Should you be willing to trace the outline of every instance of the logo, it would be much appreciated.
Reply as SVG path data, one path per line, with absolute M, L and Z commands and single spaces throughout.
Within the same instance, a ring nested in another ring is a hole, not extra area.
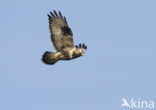
M 131 99 L 129 102 L 124 98 L 122 98 L 122 103 L 121 108 L 125 108 L 134 109 L 154 109 L 155 102 L 150 100 L 151 101 L 147 100 L 149 101 L 146 100 L 142 100 L 139 98 L 136 99 L 132 98 Z

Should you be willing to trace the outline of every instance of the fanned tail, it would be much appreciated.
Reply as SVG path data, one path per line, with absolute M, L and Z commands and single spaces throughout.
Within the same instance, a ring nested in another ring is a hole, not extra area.
M 43 63 L 51 65 L 55 64 L 58 60 L 56 57 L 55 53 L 46 51 L 43 55 L 42 58 Z

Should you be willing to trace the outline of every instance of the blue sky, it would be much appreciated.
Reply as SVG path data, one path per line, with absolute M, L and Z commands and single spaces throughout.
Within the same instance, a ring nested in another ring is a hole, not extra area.
M 0 48 L 1 52 L 0 57 L 1 61 L 0 62 L 0 110 L 121 110 L 122 96 L 129 100 L 132 98 L 139 98 L 143 100 L 152 100 L 156 101 L 156 86 L 155 88 L 156 80 L 156 42 L 156 13 L 155 0 L 96 0 L 92 1 L 88 0 L 80 0 L 76 1 L 70 0 L 13 0 L 0 1 L 0 37 Z M 73 32 L 75 44 L 84 43 L 88 46 L 85 56 L 71 61 L 61 61 L 52 66 L 45 65 L 40 61 L 42 54 L 46 51 L 55 51 L 50 40 L 50 35 L 48 25 L 48 19 L 47 14 L 54 9 L 57 11 L 61 11 L 64 16 L 66 16 L 68 23 Z

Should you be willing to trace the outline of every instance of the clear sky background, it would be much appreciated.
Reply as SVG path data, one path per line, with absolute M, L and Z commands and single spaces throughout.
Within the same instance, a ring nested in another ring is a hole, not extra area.
M 156 101 L 156 18 L 156 0 L 76 0 L 78 1 L 70 0 L 1 0 L 0 3 L 0 66 L 0 110 L 121 110 L 122 96 L 129 100 L 132 98 L 139 98 L 142 100 L 152 100 Z M 54 9 L 57 11 L 61 11 L 66 17 L 69 25 L 73 32 L 75 44 L 84 43 L 88 46 L 85 56 L 69 61 L 58 61 L 55 65 L 51 66 L 46 65 L 41 62 L 41 56 L 46 51 L 55 51 L 51 42 L 50 37 L 47 14 Z

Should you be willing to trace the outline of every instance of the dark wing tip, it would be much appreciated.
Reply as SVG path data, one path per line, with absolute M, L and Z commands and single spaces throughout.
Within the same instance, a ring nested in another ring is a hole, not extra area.
M 57 15 L 57 13 L 54 9 L 52 13 L 50 10 L 50 14 L 48 14 L 49 19 L 50 18 L 54 18 L 57 17 L 61 19 L 68 25 L 67 21 L 65 16 L 62 16 L 61 12 L 59 11 Z
M 62 16 L 61 12 L 59 10 L 59 15 L 61 19 L 65 21 L 66 24 L 68 25 L 67 21 L 65 16 Z M 56 14 L 57 14 L 57 13 L 56 12 Z
M 65 16 L 64 15 L 64 20 L 67 25 L 68 25 L 67 21 Z
M 51 12 L 50 13 L 52 17 L 54 17 L 56 16 Z
M 53 9 L 54 14 L 58 17 L 59 17 L 56 11 L 54 10 Z
M 83 48 L 87 50 L 87 46 L 86 46 Z
M 58 17 L 62 19 L 63 20 L 64 20 L 62 15 L 60 11 L 59 11 L 57 15 L 57 13 L 54 9 L 52 13 L 50 10 L 50 14 L 49 17 L 51 14 L 51 17 Z
M 80 43 L 79 45 L 80 49 L 82 46 Z
M 61 12 L 59 10 L 59 15 L 62 20 L 63 18 Z
M 47 15 L 49 18 L 53 18 L 48 14 Z

